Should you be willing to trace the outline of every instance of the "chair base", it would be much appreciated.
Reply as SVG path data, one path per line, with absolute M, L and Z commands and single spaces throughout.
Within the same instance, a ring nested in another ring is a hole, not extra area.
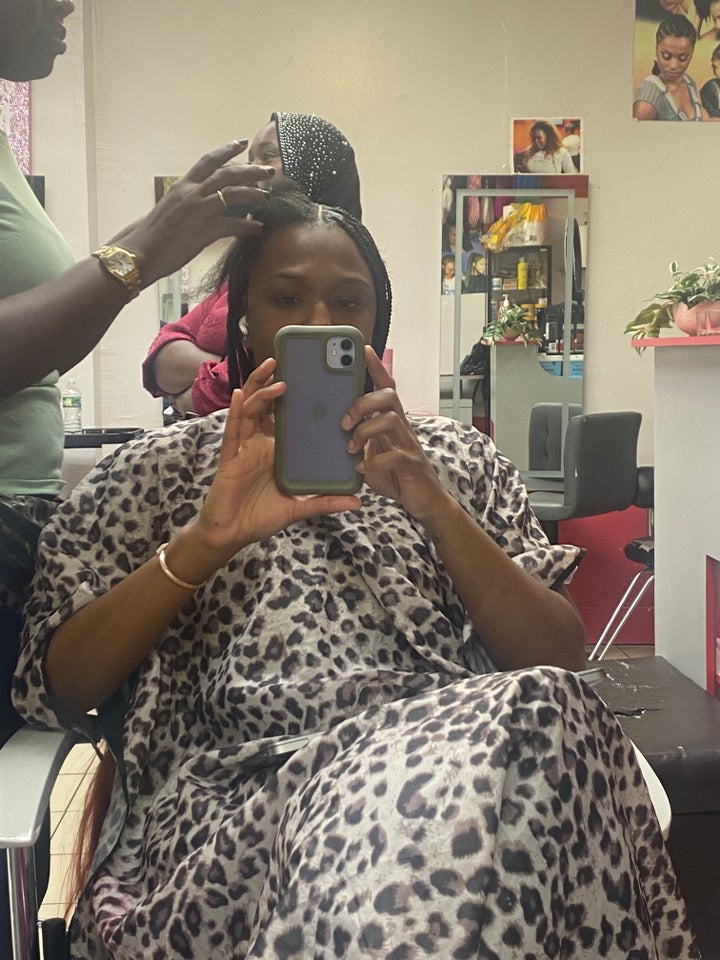
M 34 847 L 7 848 L 8 883 L 10 906 L 10 919 L 13 960 L 39 960 L 40 955 L 39 942 L 39 931 L 36 920 L 38 911 L 37 894 L 35 880 Z
M 588 657 L 588 660 L 602 660 L 608 651 L 654 579 L 654 570 L 650 568 L 644 568 L 635 575 L 620 601 L 610 617 L 603 631 Z M 634 595 L 630 601 L 627 610 L 622 614 L 623 607 L 632 595 L 634 590 Z

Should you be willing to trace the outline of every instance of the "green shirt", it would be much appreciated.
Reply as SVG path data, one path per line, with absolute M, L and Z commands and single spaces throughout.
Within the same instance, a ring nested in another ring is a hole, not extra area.
M 63 431 L 59 393 L 57 387 L 58 373 L 54 370 L 39 383 L 0 400 L 0 496 L 19 494 L 57 494 L 63 486 L 60 475 L 63 452 Z M 73 257 L 67 245 L 40 205 L 12 156 L 6 136 L 0 131 L 0 299 L 28 290 L 58 275 L 73 264 Z M 0 350 L 2 350 L 2 332 L 0 328 Z

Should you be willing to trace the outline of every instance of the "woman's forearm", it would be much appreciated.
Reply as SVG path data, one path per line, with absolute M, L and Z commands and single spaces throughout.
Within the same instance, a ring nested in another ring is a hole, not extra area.
M 155 380 L 159 388 L 168 396 L 175 396 L 189 389 L 192 385 L 202 364 L 209 360 L 220 361 L 219 356 L 203 350 L 187 339 L 177 339 L 169 342 L 160 349 L 155 358 Z
M 477 524 L 450 495 L 446 494 L 434 520 L 426 525 L 440 557 L 449 573 L 472 621 L 495 664 L 503 670 L 539 664 L 550 664 L 572 669 L 581 669 L 585 664 L 584 629 L 580 616 L 568 596 L 549 588 L 526 573 Z
M 71 722 L 100 704 L 115 692 L 152 651 L 171 621 L 192 596 L 193 591 L 177 585 L 162 571 L 158 557 L 154 556 L 112 589 L 77 612 L 58 628 L 51 639 L 45 663 L 46 677 L 55 710 L 62 721 Z M 189 526 L 175 536 L 166 551 L 166 565 L 180 580 L 199 584 L 210 578 L 224 561 L 197 538 Z

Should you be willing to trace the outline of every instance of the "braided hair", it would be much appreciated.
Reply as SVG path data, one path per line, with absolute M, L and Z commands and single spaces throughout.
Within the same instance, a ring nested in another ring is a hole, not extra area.
M 659 23 L 656 33 L 656 44 L 659 44 L 663 39 L 670 38 L 687 39 L 694 48 L 697 40 L 697 33 L 693 25 L 688 18 L 681 14 L 672 14 Z M 660 71 L 656 60 L 651 71 L 654 75 L 658 75 Z
M 376 314 L 371 343 L 377 355 L 381 358 L 388 338 L 392 303 L 391 285 L 384 262 L 371 235 L 361 222 L 341 209 L 316 204 L 299 192 L 273 196 L 252 216 L 264 225 L 261 233 L 236 240 L 225 257 L 219 278 L 219 285 L 226 281 L 228 285 L 228 314 L 227 337 L 229 382 L 230 390 L 236 389 L 246 380 L 254 367 L 253 360 L 242 343 L 239 327 L 246 313 L 248 288 L 253 267 L 268 241 L 275 235 L 293 227 L 321 223 L 336 225 L 345 231 L 356 245 L 371 274 L 376 300 Z
M 701 24 L 710 19 L 710 11 L 712 3 L 712 0 L 694 0 L 695 10 L 700 24 Z

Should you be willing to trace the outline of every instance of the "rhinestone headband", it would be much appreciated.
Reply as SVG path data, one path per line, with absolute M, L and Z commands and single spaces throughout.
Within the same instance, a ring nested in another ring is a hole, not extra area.
M 362 215 L 359 179 L 353 148 L 343 134 L 331 123 L 318 116 L 305 114 L 274 112 L 271 118 L 276 124 L 284 173 L 298 183 L 314 202 L 339 207 L 359 219 Z

